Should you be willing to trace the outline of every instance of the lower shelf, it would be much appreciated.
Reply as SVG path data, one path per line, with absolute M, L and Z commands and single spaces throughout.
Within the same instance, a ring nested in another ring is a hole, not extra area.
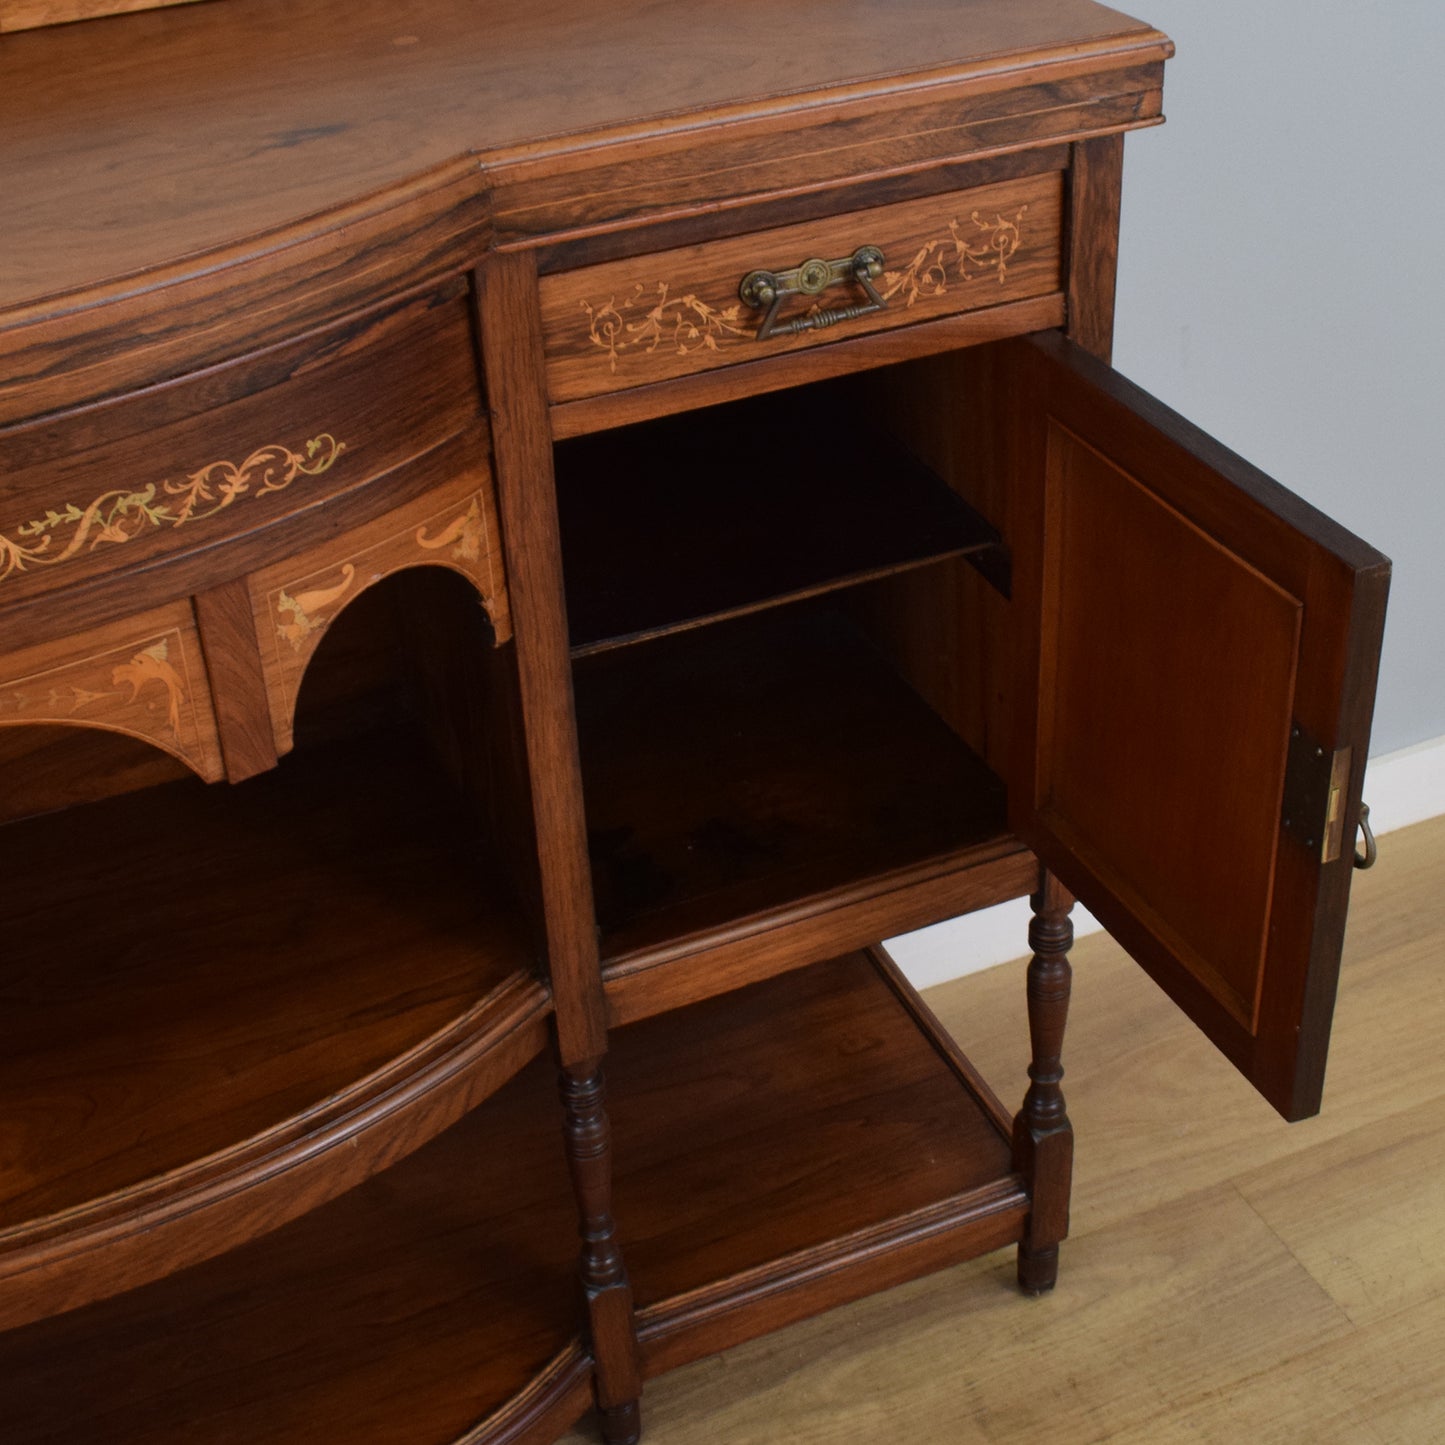
M 183 1445 L 310 1445 L 319 1438 L 361 1445 L 478 1445 L 553 1439 L 587 1408 L 591 1368 L 580 1347 L 581 1306 L 576 1284 L 577 1220 L 563 1155 L 555 1079 L 540 1059 L 464 1120 L 391 1169 L 274 1234 L 132 1293 L 0 1336 L 0 1412 L 6 1445 Z M 882 955 L 867 951 L 811 966 L 618 1031 L 609 1063 L 618 1227 L 631 1274 L 649 1374 L 842 1302 L 1019 1239 L 1029 1199 L 1011 1167 L 1007 1114 L 946 1041 Z
M 528 1416 L 559 1418 L 540 1438 L 555 1438 L 590 1402 L 590 1368 L 577 1342 L 576 1219 L 561 1140 L 560 1116 L 552 1070 L 540 1059 L 456 1126 L 383 1174 L 263 1239 L 131 1293 L 0 1336 L 0 1413 L 6 1445 L 314 1445 L 321 1440 L 373 1445 L 437 1445 L 497 1439 Z M 476 1431 L 491 1416 L 496 1428 Z
M 1020 1239 L 1028 1203 L 1024 1184 L 1012 1170 L 1008 1114 L 946 1040 L 884 954 L 857 952 L 630 1026 L 614 1036 L 609 1068 L 616 1161 L 615 1212 L 631 1277 L 648 1373 L 655 1373 L 860 1296 Z

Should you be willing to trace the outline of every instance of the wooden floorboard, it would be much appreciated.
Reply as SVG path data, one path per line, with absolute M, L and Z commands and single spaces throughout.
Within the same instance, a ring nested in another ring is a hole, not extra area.
M 965 1445 L 1039 1441 L 1165 1445 L 1248 1441 L 1252 1445 L 1434 1445 L 1445 1440 L 1445 1048 L 1445 914 L 1445 817 L 1387 836 L 1377 870 L 1357 877 L 1322 1115 L 1285 1126 L 1115 945 L 1102 935 L 1079 944 L 1065 1083 L 1078 1144 L 1073 1226 L 1055 1293 L 1035 1302 L 1014 1291 L 1012 1252 L 951 1269 L 685 1368 L 649 1384 L 644 1403 L 647 1445 Z M 1026 1046 L 1021 963 L 930 989 L 927 999 L 1009 1102 L 1021 1095 Z M 564 1445 L 596 1440 L 588 1421 Z

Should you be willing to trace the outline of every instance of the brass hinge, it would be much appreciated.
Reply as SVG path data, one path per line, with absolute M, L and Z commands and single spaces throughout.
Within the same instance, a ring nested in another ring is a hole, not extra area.
M 1317 850 L 1321 863 L 1330 863 L 1339 858 L 1343 847 L 1345 805 L 1352 751 L 1349 747 L 1329 753 L 1297 722 L 1291 730 L 1282 806 L 1282 828 L 1294 839 L 1312 852 Z

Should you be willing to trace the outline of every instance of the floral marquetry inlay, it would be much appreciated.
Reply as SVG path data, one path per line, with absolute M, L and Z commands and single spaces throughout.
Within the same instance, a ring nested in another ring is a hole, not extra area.
M 98 727 L 142 738 L 181 758 L 207 779 L 219 777 L 219 762 L 206 692 L 197 693 L 192 681 L 194 635 L 175 627 L 114 646 L 101 645 L 49 668 L 0 680 L 0 724 L 67 723 Z
M 511 635 L 493 500 L 489 489 L 461 493 L 442 509 L 430 495 L 329 543 L 253 576 L 253 599 L 278 751 L 290 748 L 294 710 L 307 665 L 330 625 L 364 591 L 392 574 L 417 565 L 439 564 L 464 574 L 475 587 L 492 622 L 497 643 L 505 642 Z
M 181 707 L 186 697 L 186 685 L 170 659 L 172 640 L 162 637 L 111 668 L 103 658 L 0 686 L 0 721 L 109 720 L 118 703 L 128 706 L 141 702 L 142 708 L 153 713 L 158 727 L 178 738 Z M 142 702 L 142 693 L 155 688 L 146 697 Z M 110 686 L 103 685 L 107 672 Z
M 809 200 L 810 219 L 748 231 L 744 212 L 732 216 L 721 236 L 543 273 L 537 279 L 550 402 L 555 408 L 597 399 L 615 391 L 681 379 L 781 355 L 794 355 L 790 376 L 814 371 L 797 353 L 833 343 L 880 355 L 882 332 L 909 330 L 909 344 L 887 349 L 900 357 L 939 333 L 912 330 L 922 324 L 947 321 L 955 338 L 981 338 L 1058 324 L 1063 312 L 1064 171 L 1048 170 L 991 183 L 827 215 L 825 192 Z M 567 416 L 566 431 L 590 429 L 595 421 L 580 410 Z
M 167 480 L 137 489 L 122 487 L 106 491 L 84 506 L 71 502 L 47 510 L 42 516 L 16 528 L 11 536 L 0 533 L 0 581 L 31 568 L 55 566 L 106 546 L 123 545 L 148 532 L 185 526 L 210 519 L 246 496 L 260 497 L 287 489 L 299 476 L 315 477 L 327 471 L 345 449 L 345 444 L 325 432 L 305 442 L 302 453 L 274 443 L 258 448 L 237 465 L 225 460 L 213 462 L 179 480 Z
M 276 595 L 277 633 L 295 652 L 300 652 L 310 637 L 324 626 L 323 615 L 330 611 L 349 593 L 356 576 L 356 567 L 349 563 L 342 566 L 340 580 L 329 586 L 299 592 L 294 597 L 283 589 Z
M 662 346 L 683 356 L 703 348 L 716 351 L 720 340 L 752 336 L 752 328 L 739 325 L 741 303 L 735 299 L 728 306 L 714 307 L 692 292 L 671 298 L 669 282 L 660 280 L 654 283 L 640 282 L 620 301 L 614 296 L 595 304 L 583 299 L 581 305 L 588 318 L 590 343 L 606 352 L 610 369 L 616 372 L 619 354 L 630 349 L 652 354 Z
M 134 704 L 146 689 L 156 686 L 164 691 L 166 727 L 177 738 L 180 732 L 180 707 L 185 698 L 185 683 L 169 659 L 170 643 L 164 638 L 137 653 L 127 662 L 112 670 L 112 683 L 129 688 L 128 702 Z
M 465 513 L 456 517 L 435 537 L 428 537 L 426 526 L 418 528 L 415 534 L 415 543 L 424 550 L 433 551 L 449 548 L 452 559 L 461 562 L 475 562 L 482 557 L 487 530 L 482 516 L 480 498 L 473 496 Z
M 913 256 L 905 268 L 885 271 L 879 289 L 884 301 L 900 299 L 905 307 L 912 307 L 919 298 L 946 295 L 952 278 L 965 282 L 980 274 L 994 273 L 1000 285 L 1006 280 L 1008 263 L 1021 246 L 1021 228 L 1028 206 L 1023 206 L 1011 220 L 999 214 L 991 221 L 983 220 L 975 210 L 968 219 L 973 231 L 967 231 L 956 218 L 949 221 L 947 237 L 928 240 Z

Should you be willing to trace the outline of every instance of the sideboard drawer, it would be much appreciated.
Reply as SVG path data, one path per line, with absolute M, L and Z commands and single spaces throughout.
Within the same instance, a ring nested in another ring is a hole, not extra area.
M 1052 171 L 987 186 L 919 199 L 546 276 L 540 285 L 550 401 L 559 404 L 814 346 L 839 338 L 883 330 L 1057 292 L 1061 285 L 1062 172 Z M 770 309 L 765 300 L 753 305 L 741 295 L 744 279 L 761 270 L 781 279 L 781 297 L 769 335 L 762 336 Z M 851 273 L 853 260 L 864 247 L 882 255 L 871 279 L 876 301 Z M 813 274 L 788 275 L 821 260 Z
M 0 433 L 0 608 L 46 590 L 226 541 L 275 524 L 370 482 L 473 426 L 481 408 L 465 284 L 457 280 L 423 295 L 402 299 L 280 346 L 88 408 Z

